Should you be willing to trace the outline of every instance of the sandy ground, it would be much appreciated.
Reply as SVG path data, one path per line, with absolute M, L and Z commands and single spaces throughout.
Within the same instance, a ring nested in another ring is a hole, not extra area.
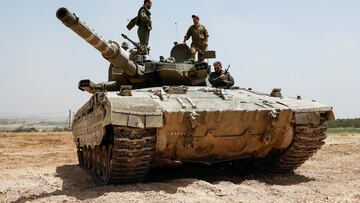
M 94 184 L 89 174 L 77 166 L 76 153 L 70 133 L 0 133 L 0 202 L 136 202 L 360 202 L 360 135 L 347 135 L 343 134 L 331 135 L 327 138 L 325 146 L 313 157 L 297 170 L 295 174 L 286 176 L 258 174 L 244 175 L 227 172 L 205 166 L 185 166 L 173 169 L 159 169 L 151 172 L 145 183 L 128 185 L 106 186 L 98 186 Z

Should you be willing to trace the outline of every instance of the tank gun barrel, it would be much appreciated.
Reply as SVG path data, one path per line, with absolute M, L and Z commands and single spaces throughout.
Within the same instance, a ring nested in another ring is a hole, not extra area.
M 63 7 L 57 10 L 56 15 L 59 20 L 65 25 L 86 41 L 93 47 L 99 51 L 103 56 L 106 59 L 116 67 L 122 70 L 126 74 L 130 76 L 139 76 L 143 75 L 143 70 L 142 72 L 143 67 L 135 63 L 129 59 L 129 54 L 123 49 L 115 42 L 111 41 L 107 42 L 91 28 L 83 21 L 78 18 L 75 13 L 72 13 L 67 9 Z

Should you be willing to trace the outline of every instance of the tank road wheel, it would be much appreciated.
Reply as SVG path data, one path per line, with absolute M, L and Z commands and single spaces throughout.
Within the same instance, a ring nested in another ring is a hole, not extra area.
M 78 146 L 77 149 L 77 153 L 79 165 L 82 166 L 80 167 L 84 166 L 84 151 L 82 147 Z
M 156 145 L 156 129 L 114 129 L 114 145 L 112 151 L 110 146 L 108 150 L 106 157 L 107 158 L 103 157 L 103 160 L 108 160 L 103 163 L 103 167 L 108 169 L 102 171 L 107 174 L 108 178 L 108 182 L 115 183 L 127 183 L 131 182 L 142 181 L 145 177 L 151 166 L 153 159 L 155 149 Z M 103 174 L 104 178 L 106 176 Z
M 113 146 L 114 145 L 110 144 L 107 149 L 107 155 L 106 159 L 107 158 L 106 162 L 107 176 L 108 176 L 106 180 L 108 181 L 112 173 L 112 162 L 113 150 Z
M 103 184 L 114 183 L 114 184 L 141 181 L 144 179 L 152 164 L 156 143 L 156 129 L 135 129 L 131 130 L 119 129 L 115 129 L 114 136 L 114 144 L 96 146 L 93 150 L 90 146 L 85 146 L 83 150 L 83 155 L 84 165 L 93 170 L 96 175 L 100 178 Z
M 92 150 L 92 169 L 95 173 L 97 169 L 97 150 L 98 146 L 95 146 Z
M 91 169 L 92 165 L 92 148 L 90 147 L 88 147 L 87 154 L 87 168 L 90 169 Z
M 84 146 L 83 151 L 84 156 L 83 157 L 84 167 L 87 167 L 87 162 L 88 150 L 87 146 Z
M 294 130 L 294 137 L 291 144 L 287 149 L 276 151 L 268 163 L 268 169 L 270 172 L 281 173 L 290 173 L 301 165 L 307 160 L 315 153 L 325 144 L 324 140 L 326 136 L 325 132 L 327 128 L 325 125 L 321 125 L 315 126 L 309 124 L 307 125 L 295 125 Z
M 105 144 L 104 146 L 103 144 L 101 151 L 101 175 L 100 177 L 105 184 L 108 183 L 109 177 L 109 172 L 108 174 L 109 169 L 108 166 L 109 168 L 108 162 L 109 158 L 108 157 L 108 149 Z
M 98 176 L 102 175 L 101 174 L 101 149 L 102 149 L 101 146 L 96 146 L 95 151 L 95 163 L 94 163 L 96 167 L 94 168 L 96 168 L 95 171 Z

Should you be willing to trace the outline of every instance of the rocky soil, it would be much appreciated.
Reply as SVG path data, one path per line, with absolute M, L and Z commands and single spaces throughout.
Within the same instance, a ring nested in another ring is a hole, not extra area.
M 148 202 L 299 202 L 360 202 L 360 135 L 352 134 L 334 134 L 327 137 L 326 143 L 318 153 L 297 170 L 295 174 L 285 176 L 261 174 L 237 174 L 206 166 L 197 165 L 193 166 L 181 166 L 177 168 L 153 170 L 144 183 L 125 185 L 98 186 L 93 181 L 90 175 L 77 165 L 76 152 L 71 133 L 0 133 L 0 202 Z

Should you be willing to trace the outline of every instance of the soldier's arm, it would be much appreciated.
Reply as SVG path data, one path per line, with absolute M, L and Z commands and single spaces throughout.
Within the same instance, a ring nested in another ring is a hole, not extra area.
M 210 74 L 208 79 L 210 83 L 213 87 L 219 86 L 219 84 L 221 81 L 220 77 L 216 76 L 217 75 Z
M 229 72 L 227 74 L 227 83 L 229 87 L 233 86 L 234 84 L 234 80 L 232 76 L 231 76 Z
M 208 43 L 208 37 L 209 37 L 207 29 L 206 29 L 204 25 L 204 33 L 203 33 L 205 37 L 205 44 L 207 47 Z
M 184 37 L 184 42 L 183 40 L 184 43 L 190 38 L 192 30 L 191 28 L 193 27 L 191 25 L 187 31 L 186 35 Z
M 204 33 L 203 33 L 206 39 L 209 37 L 208 31 L 207 30 L 205 26 L 204 28 Z

